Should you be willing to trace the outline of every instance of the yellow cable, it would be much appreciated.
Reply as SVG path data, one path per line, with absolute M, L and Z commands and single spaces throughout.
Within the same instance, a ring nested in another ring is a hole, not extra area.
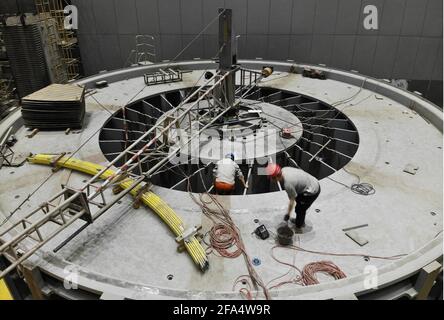
M 184 224 L 180 217 L 158 196 L 149 190 L 148 192 L 144 192 L 140 198 L 143 203 L 151 209 L 168 225 L 175 235 L 177 237 L 182 236 L 185 229 Z M 63 157 L 54 165 L 85 173 L 90 175 L 94 175 L 103 170 L 103 166 L 89 162 L 67 157 Z M 198 240 L 193 235 L 188 243 L 185 243 L 185 247 L 195 263 L 197 263 L 204 272 L 208 267 L 208 259 L 204 250 Z M 56 155 L 40 154 L 29 156 L 28 161 L 35 164 L 51 165 L 53 160 Z M 119 183 L 119 186 L 123 189 L 129 188 L 134 182 L 134 180 L 130 178 L 126 178 Z M 102 179 L 106 179 L 114 174 L 113 170 L 108 169 L 99 177 Z M 133 196 L 137 196 L 141 188 L 140 184 L 129 193 Z
M 13 297 L 10 292 L 6 284 L 3 279 L 0 279 L 0 300 L 13 300 Z

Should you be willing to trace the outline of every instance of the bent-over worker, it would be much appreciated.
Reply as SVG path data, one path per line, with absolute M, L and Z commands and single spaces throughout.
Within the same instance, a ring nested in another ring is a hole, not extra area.
M 297 233 L 302 233 L 305 226 L 305 219 L 306 213 L 312 204 L 318 197 L 321 190 L 319 182 L 316 178 L 301 169 L 290 167 L 281 168 L 278 164 L 269 164 L 266 171 L 272 180 L 282 182 L 290 201 L 288 207 L 287 213 L 284 217 L 284 221 L 288 221 L 294 206 L 295 208 L 296 219 L 289 220 L 295 223 Z

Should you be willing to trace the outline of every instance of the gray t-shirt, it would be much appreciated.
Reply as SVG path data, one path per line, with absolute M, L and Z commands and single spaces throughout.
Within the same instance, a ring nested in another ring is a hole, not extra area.
M 282 170 L 282 175 L 284 179 L 284 187 L 290 199 L 291 198 L 295 198 L 299 195 L 306 195 L 308 196 L 316 194 L 319 190 L 320 186 L 318 180 L 314 177 L 306 172 L 300 169 L 292 167 L 283 167 Z
M 236 176 L 240 177 L 244 177 L 237 163 L 228 158 L 225 158 L 219 161 L 218 161 L 214 170 L 214 175 L 216 179 L 216 181 L 224 182 L 230 184 L 234 184 L 235 182 L 235 178 Z

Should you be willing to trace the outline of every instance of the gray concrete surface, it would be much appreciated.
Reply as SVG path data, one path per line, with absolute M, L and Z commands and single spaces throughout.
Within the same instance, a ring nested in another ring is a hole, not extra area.
M 286 261 L 295 261 L 299 268 L 312 261 L 327 259 L 339 265 L 347 275 L 346 279 L 337 281 L 321 276 L 321 285 L 305 287 L 289 285 L 272 292 L 274 297 L 319 299 L 369 291 L 364 287 L 365 269 L 368 265 L 378 267 L 380 285 L 387 285 L 411 274 L 442 254 L 442 209 L 442 126 L 442 113 L 422 99 L 372 79 L 366 79 L 364 88 L 351 102 L 337 107 L 351 119 L 359 131 L 360 146 L 354 158 L 345 168 L 361 176 L 361 181 L 374 184 L 376 195 L 365 197 L 353 193 L 343 186 L 328 179 L 321 180 L 322 194 L 308 214 L 307 221 L 313 230 L 294 239 L 303 248 L 319 251 L 385 256 L 409 254 L 400 260 L 365 260 L 361 257 L 335 257 L 282 250 L 277 252 L 278 257 Z M 133 210 L 129 198 L 121 202 L 56 255 L 49 251 L 75 228 L 70 228 L 51 242 L 32 259 L 43 271 L 63 279 L 63 266 L 72 265 L 79 267 L 81 286 L 97 292 L 109 292 L 131 298 L 160 298 L 164 296 L 187 298 L 239 297 L 232 287 L 235 277 L 246 273 L 245 265 L 241 258 L 230 260 L 210 255 L 210 270 L 204 274 L 197 270 L 188 256 L 177 252 L 173 235 L 158 218 L 146 209 Z M 259 258 L 262 264 L 255 268 L 266 283 L 274 278 L 287 272 L 288 268 L 276 263 L 269 254 L 274 244 L 272 240 L 262 241 L 251 235 L 256 225 L 253 220 L 257 218 L 273 232 L 281 220 L 287 203 L 285 192 L 221 198 L 240 229 L 250 256 Z M 331 74 L 331 79 L 323 81 L 281 72 L 290 65 L 275 64 L 276 75 L 265 80 L 262 85 L 299 92 L 332 103 L 354 95 L 365 80 L 363 76 L 325 69 Z M 65 135 L 57 132 L 41 132 L 31 139 L 23 137 L 28 133 L 23 127 L 17 132 L 18 142 L 14 150 L 22 156 L 28 153 L 55 153 L 72 151 L 104 123 L 110 115 L 88 97 L 87 102 L 87 125 L 80 134 Z M 0 169 L 0 214 L 5 215 L 50 173 L 50 168 L 27 164 L 23 168 Z M 95 93 L 95 98 L 112 111 L 121 107 L 136 93 L 145 86 L 142 77 L 136 75 L 145 69 L 116 72 L 112 77 L 122 79 Z M 199 210 L 186 193 L 155 187 L 155 191 L 183 218 L 187 225 L 199 224 L 209 227 Z M 17 218 L 58 190 L 63 182 L 76 188 L 87 176 L 62 169 L 18 214 Z M 196 71 L 185 75 L 184 82 L 145 88 L 138 97 L 146 96 L 151 93 L 194 85 L 202 71 Z M 95 136 L 76 157 L 93 162 L 106 163 Z M 343 228 L 362 224 L 370 225 L 358 231 L 370 242 L 362 248 L 344 234 Z M 354 177 L 341 170 L 330 177 L 347 184 L 356 182 Z M 407 163 L 417 164 L 420 168 L 414 176 L 402 171 Z M 252 67 L 263 62 L 244 62 Z M 197 63 L 187 68 L 202 68 Z M 166 278 L 169 274 L 175 275 L 172 281 Z

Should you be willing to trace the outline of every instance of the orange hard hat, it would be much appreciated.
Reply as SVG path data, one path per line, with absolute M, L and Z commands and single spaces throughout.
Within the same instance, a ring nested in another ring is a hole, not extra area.
M 279 176 L 281 173 L 281 168 L 278 164 L 272 163 L 271 163 L 267 166 L 266 171 L 267 175 L 273 178 Z

